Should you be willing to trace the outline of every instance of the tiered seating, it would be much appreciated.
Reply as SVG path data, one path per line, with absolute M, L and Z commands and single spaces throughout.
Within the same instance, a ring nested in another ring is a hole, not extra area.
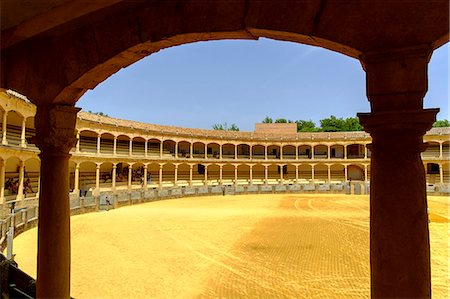
M 96 153 L 97 151 L 97 138 L 94 137 L 82 136 L 80 138 L 80 151 L 85 152 Z
M 26 129 L 25 136 L 27 141 L 28 139 L 29 138 L 34 137 L 36 133 L 35 134 L 35 129 L 27 128 Z M 29 144 L 26 140 L 27 146 L 27 148 L 33 149 L 37 149 L 37 148 L 34 144 L 30 143 Z
M 8 145 L 16 146 L 20 146 L 21 142 L 21 134 L 22 130 L 20 126 L 8 125 L 7 126 L 7 137 Z
M 116 154 L 119 155 L 129 155 L 129 141 L 121 140 L 117 140 L 116 147 Z
M 430 146 L 422 153 L 422 157 L 427 158 L 434 158 L 434 157 L 438 158 L 440 155 L 440 150 L 439 146 Z
M 100 150 L 101 153 L 104 154 L 113 154 L 114 141 L 110 139 L 101 139 Z
M 159 156 L 160 154 L 160 145 L 158 144 L 153 143 L 149 143 L 148 145 L 147 154 L 149 156 Z
M 134 142 L 133 141 L 132 150 L 133 155 L 138 156 L 144 156 L 145 154 L 145 143 L 141 142 Z
M 344 182 L 345 180 L 345 174 L 343 170 L 335 170 L 331 169 L 331 179 L 332 183 Z
M 252 157 L 254 159 L 265 159 L 265 154 L 253 154 Z

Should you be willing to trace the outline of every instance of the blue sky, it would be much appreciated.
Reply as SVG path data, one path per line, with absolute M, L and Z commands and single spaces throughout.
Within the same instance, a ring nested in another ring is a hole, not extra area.
M 369 112 L 370 108 L 365 93 L 365 74 L 358 60 L 321 48 L 288 42 L 261 39 L 257 41 L 235 40 L 200 42 L 174 47 L 155 53 L 120 71 L 83 96 L 76 105 L 86 111 L 103 112 L 113 117 L 140 121 L 150 123 L 209 129 L 216 123 L 235 123 L 243 131 L 253 131 L 255 123 L 260 122 L 266 115 L 275 118 L 314 120 L 318 125 L 320 119 L 334 115 L 338 117 L 354 117 L 357 112 Z M 429 90 L 425 98 L 424 107 L 441 107 L 438 119 L 449 118 L 449 48 L 448 44 L 434 52 L 429 67 Z

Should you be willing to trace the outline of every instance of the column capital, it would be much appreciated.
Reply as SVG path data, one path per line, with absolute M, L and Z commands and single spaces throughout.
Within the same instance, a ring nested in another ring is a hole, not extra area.
M 68 154 L 71 148 L 76 144 L 77 140 L 75 136 L 75 129 L 77 114 L 81 109 L 72 106 L 58 105 L 45 105 L 43 106 L 37 106 L 37 110 L 35 119 L 36 135 L 35 137 L 30 138 L 29 142 L 34 143 L 41 151 L 41 155 Z

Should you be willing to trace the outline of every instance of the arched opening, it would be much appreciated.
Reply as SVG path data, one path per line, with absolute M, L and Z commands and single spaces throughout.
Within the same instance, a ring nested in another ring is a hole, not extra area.
M 116 164 L 116 189 L 120 190 L 124 190 L 127 189 L 128 185 L 128 167 L 129 167 L 128 163 L 122 162 Z
M 235 169 L 234 165 L 229 164 L 225 164 L 223 167 L 222 172 L 222 184 L 225 185 L 230 185 L 234 184 L 234 173 Z
M 29 117 L 26 119 L 25 128 L 25 142 L 28 148 L 34 149 L 38 149 L 37 148 L 34 143 L 29 143 L 28 140 L 34 137 L 35 137 L 36 132 L 34 122 L 35 122 L 35 118 L 33 117 Z
M 328 157 L 328 146 L 324 145 L 318 145 L 314 146 L 314 158 L 317 159 L 327 159 Z
M 15 200 L 20 191 L 19 189 L 20 183 L 19 177 L 20 175 L 20 168 L 21 160 L 16 157 L 9 157 L 5 162 L 5 203 L 10 201 Z
M 132 180 L 131 184 L 133 188 L 140 188 L 144 186 L 144 164 L 141 162 L 137 162 L 132 165 Z
M 347 146 L 347 158 L 352 159 L 360 159 L 364 158 L 365 153 L 365 149 L 364 145 L 360 144 L 352 144 Z
M 178 157 L 181 158 L 189 158 L 190 154 L 190 147 L 191 143 L 186 141 L 181 141 L 179 142 L 178 143 Z
M 96 185 L 96 166 L 97 166 L 94 162 L 90 162 L 86 161 L 88 162 L 81 162 L 79 166 L 79 182 L 80 194 L 83 196 L 87 197 L 91 197 Z
M 146 167 L 148 168 L 147 173 L 148 176 L 147 183 L 148 181 L 147 186 L 149 188 L 157 188 L 159 184 L 159 171 L 160 167 L 158 163 L 151 163 Z
M 280 159 L 280 146 L 276 145 L 269 145 L 268 148 L 267 153 L 268 151 L 268 159 Z
M 439 164 L 433 163 L 427 163 L 426 166 L 426 180 L 427 184 L 435 184 L 440 182 L 440 168 Z
M 447 187 L 450 183 L 450 163 L 445 163 L 442 165 L 443 177 L 443 183 L 447 185 Z
M 183 163 L 178 166 L 178 181 L 177 185 L 181 187 L 185 187 L 189 186 L 190 180 L 190 168 L 188 164 L 184 163 Z
M 220 145 L 217 143 L 209 143 L 207 146 L 207 154 L 208 158 L 212 158 L 217 159 L 220 157 Z
M 440 144 L 437 142 L 430 141 L 429 143 L 428 141 L 428 146 L 424 152 L 422 152 L 422 157 L 426 159 L 427 158 L 438 158 L 440 155 Z
M 444 143 L 443 141 L 442 149 L 443 157 L 447 157 L 445 158 L 450 159 L 450 141 L 445 141 Z
M 160 149 L 161 141 L 158 139 L 152 138 L 147 141 L 148 147 L 148 153 L 147 153 L 149 157 L 159 157 L 160 155 Z
M 174 186 L 175 178 L 175 165 L 171 163 L 167 163 L 163 165 L 163 172 L 162 187 L 169 188 L 167 187 L 172 187 Z
M 79 142 L 80 150 L 81 152 L 90 153 L 97 153 L 97 141 L 98 133 L 97 133 L 93 131 L 86 130 L 84 130 L 80 132 L 80 138 Z
M 129 148 L 130 142 L 130 137 L 125 135 L 120 135 L 117 137 L 116 144 L 116 154 L 120 156 L 129 156 L 130 152 L 130 146 Z
M 302 164 L 298 166 L 299 178 L 299 183 L 309 183 L 312 178 L 312 166 L 308 164 Z
M 215 164 L 210 164 L 207 169 L 208 183 L 208 185 L 214 186 L 219 184 L 220 174 L 220 169 L 219 165 Z
M 314 182 L 317 183 L 324 183 L 328 182 L 328 166 L 324 164 L 318 164 L 314 166 Z
M 164 140 L 163 143 L 163 157 L 170 158 L 174 157 L 175 155 L 175 141 L 171 140 Z
M 113 163 L 111 162 L 104 162 L 100 165 L 99 182 L 100 191 L 109 191 L 112 187 L 112 175 Z
M 357 165 L 349 165 L 347 169 L 348 176 L 348 180 L 353 181 L 363 181 L 364 179 L 364 170 L 361 166 Z
M 344 146 L 339 144 L 335 144 L 330 147 L 330 158 L 343 159 L 344 157 Z
M 39 190 L 40 168 L 40 160 L 36 158 L 30 158 L 24 162 L 24 186 L 23 184 L 24 197 L 35 197 Z
M 278 184 L 280 180 L 280 177 L 279 168 L 277 164 L 270 164 L 268 167 L 268 177 L 267 184 Z
M 284 177 L 284 184 L 291 184 L 295 183 L 296 175 L 296 169 L 295 165 L 289 164 L 288 165 L 287 163 L 285 171 L 286 170 Z
M 140 137 L 134 137 L 132 143 L 132 152 L 133 156 L 145 157 L 145 144 L 146 142 L 144 138 Z
M 244 164 L 240 164 L 237 168 L 237 180 L 236 184 L 239 185 L 246 185 L 249 183 L 250 169 L 249 165 Z
M 298 155 L 300 159 L 311 159 L 312 153 L 312 147 L 308 145 L 300 145 L 298 148 Z
M 222 157 L 225 159 L 234 159 L 235 157 L 235 145 L 233 144 L 227 143 L 222 145 Z
M 250 159 L 250 146 L 247 144 L 240 144 L 238 145 L 237 146 L 237 151 L 238 159 Z
M 114 135 L 113 135 L 109 133 L 104 133 L 101 135 L 100 144 L 100 152 L 101 154 L 112 155 L 114 151 Z
M 344 165 L 340 164 L 334 164 L 330 166 L 331 176 L 331 183 L 341 183 L 345 181 L 345 169 Z
M 205 178 L 205 166 L 202 164 L 195 164 L 193 167 L 193 176 L 192 185 L 195 186 L 202 186 L 206 183 L 204 182 Z
M 265 176 L 265 170 L 264 166 L 260 164 L 257 164 L 252 167 L 253 176 L 252 174 L 253 180 L 253 184 L 256 185 L 260 185 L 264 184 Z
M 262 145 L 253 145 L 252 148 L 252 159 L 265 159 L 265 147 Z
M 205 158 L 205 144 L 201 142 L 195 142 L 193 145 L 193 157 L 196 158 Z
M 296 159 L 296 147 L 292 145 L 287 145 L 283 146 L 283 159 Z
M 7 118 L 7 139 L 8 145 L 15 146 L 19 146 L 21 145 L 22 123 L 24 116 L 18 112 L 11 110 L 12 111 L 8 111 Z

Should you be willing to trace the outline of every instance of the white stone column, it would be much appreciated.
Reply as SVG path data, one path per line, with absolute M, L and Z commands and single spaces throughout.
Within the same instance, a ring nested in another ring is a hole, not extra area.
M 347 144 L 344 144 L 344 159 L 347 159 Z
M 80 134 L 78 130 L 76 132 L 76 152 L 78 153 L 80 150 Z
M 100 154 L 101 150 L 101 136 L 102 135 L 98 134 L 97 139 L 97 154 Z
M 443 165 L 441 164 L 439 164 L 440 180 L 440 184 L 442 185 L 444 184 L 443 173 Z
M 5 201 L 4 192 L 5 194 L 5 164 L 4 160 L 0 160 L 0 204 L 3 204 Z
M 311 147 L 311 159 L 313 159 L 314 161 L 315 157 L 315 149 L 313 148 L 315 148 L 312 144 Z
M 254 159 L 253 158 L 252 149 L 252 145 L 249 145 L 249 152 L 250 160 Z
M 268 146 L 266 145 L 264 145 L 265 153 L 265 160 L 269 159 L 268 158 Z
M 35 117 L 36 135 L 33 141 L 40 150 L 41 170 L 41 187 L 39 199 L 38 243 L 37 262 L 36 298 L 70 298 L 70 213 L 69 190 L 69 151 L 76 143 L 75 133 L 76 117 L 77 113 L 80 109 L 69 106 L 57 105 L 37 106 L 37 112 Z
M 148 156 L 148 141 L 147 139 L 143 139 L 145 140 L 144 149 L 144 157 L 147 158 Z
M 220 146 L 219 144 L 219 159 L 220 159 L 224 158 L 222 156 L 222 145 L 223 147 L 222 143 Z
M 7 137 L 7 117 L 8 111 L 5 111 L 3 114 L 2 132 L 2 143 L 3 145 L 7 145 L 8 144 Z
M 205 142 L 204 151 L 204 158 L 207 159 L 207 145 Z
M 368 165 L 366 164 L 365 163 L 364 168 L 365 182 L 369 181 L 368 180 Z
M 327 152 L 327 158 L 330 159 L 331 159 L 331 147 L 332 146 L 328 145 Z
M 283 184 L 284 182 L 284 168 L 283 170 L 284 165 L 278 165 L 280 169 L 280 184 Z
M 21 147 L 26 147 L 26 118 L 24 117 L 22 121 L 21 132 Z
M 234 145 L 235 149 L 234 159 L 238 159 L 238 145 L 234 144 L 236 145 Z
M 78 197 L 80 193 L 79 178 L 80 164 L 78 163 L 77 162 L 75 166 L 74 181 L 74 191 L 77 195 Z
M 328 183 L 331 183 L 331 165 L 329 164 L 327 164 L 328 170 Z
M 344 167 L 344 179 L 346 183 L 348 180 L 348 173 L 347 166 L 349 166 L 345 164 Z
M 299 170 L 298 172 L 299 165 L 295 165 L 295 182 L 298 183 L 299 175 Z
M 190 159 L 193 159 L 193 143 L 190 143 Z
M 25 162 L 21 161 L 19 163 L 19 182 L 18 189 L 17 200 L 23 199 L 24 183 L 24 163 Z
M 295 155 L 295 159 L 298 160 L 299 159 L 298 152 L 299 148 L 296 144 L 295 148 L 295 152 L 296 150 Z
M 131 189 L 132 187 L 132 164 L 129 164 L 128 169 L 128 189 Z
M 116 184 L 117 170 L 117 165 L 115 162 L 112 167 L 112 188 L 113 192 L 114 192 L 116 188 Z
M 131 137 L 129 141 L 129 156 L 132 156 L 133 154 L 133 138 Z
M 367 159 L 368 157 L 368 152 L 367 145 L 364 145 L 364 158 Z
M 208 165 L 204 165 L 204 185 L 207 186 L 208 184 Z
M 160 158 L 162 158 L 163 154 L 163 140 L 161 140 L 160 145 Z
M 178 168 L 179 164 L 174 164 L 174 184 L 175 188 L 177 186 L 178 176 Z
M 175 142 L 175 158 L 178 158 L 178 142 Z
M 440 147 L 440 151 L 439 158 L 441 158 L 442 160 L 443 154 L 443 142 L 439 142 Z
M 191 164 L 189 164 L 189 186 L 192 186 L 193 184 L 193 165 Z
M 146 164 L 144 164 L 144 171 L 143 178 L 144 178 L 143 182 L 143 186 L 146 190 L 147 189 L 148 181 L 148 165 Z
M 253 170 L 253 165 L 249 165 L 249 181 L 250 185 L 253 185 L 253 172 L 252 168 Z
M 315 165 L 313 164 L 311 165 L 312 177 L 312 182 L 316 181 L 315 180 L 315 170 L 314 172 Z
M 96 167 L 96 180 L 95 195 L 98 196 L 100 192 L 100 164 L 97 164 Z
M 223 165 L 219 165 L 219 184 L 222 185 L 223 179 Z
M 113 155 L 115 156 L 117 153 L 117 136 L 114 136 L 113 143 Z
M 283 145 L 280 145 L 280 160 L 283 160 Z
M 234 172 L 234 184 L 237 185 L 238 175 L 238 165 L 236 164 L 233 166 L 235 167 Z

